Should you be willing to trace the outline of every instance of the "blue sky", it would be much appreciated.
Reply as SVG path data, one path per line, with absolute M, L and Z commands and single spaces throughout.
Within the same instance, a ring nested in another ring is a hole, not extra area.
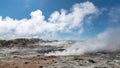
M 94 0 L 69 0 L 71 1 L 67 0 L 35 0 L 37 1 L 31 0 L 11 0 L 13 1 L 5 0 L 0 0 L 0 10 L 1 8 L 0 13 L 0 15 L 4 17 L 9 16 L 13 18 L 21 19 L 24 18 L 30 18 L 29 13 L 32 11 L 34 11 L 38 9 L 42 10 L 44 15 L 45 15 L 47 19 L 51 13 L 57 10 L 60 11 L 58 10 L 65 9 L 70 9 L 72 5 L 74 5 L 75 3 L 86 2 L 84 1 L 89 1 L 93 3 L 95 3 L 93 4 L 100 8 L 110 8 L 120 6 L 120 1 L 118 0 L 107 0 L 109 1 L 101 0 L 96 0 L 98 1 Z
M 110 28 L 119 28 L 120 24 L 120 0 L 0 0 L 0 18 L 1 16 L 0 25 L 0 39 L 6 39 L 26 37 L 34 37 L 46 39 L 80 39 L 80 40 L 92 38 L 96 36 L 101 33 Z M 58 14 L 58 18 L 56 19 L 52 19 L 57 16 Z M 65 17 L 70 17 L 68 16 L 74 16 L 71 18 L 67 18 Z M 75 19 L 75 21 L 72 21 L 72 19 Z M 91 9 L 86 9 L 86 7 Z M 77 7 L 76 4 L 79 4 Z M 78 8 L 75 10 L 73 9 Z M 83 8 L 80 7 L 82 6 Z M 63 17 L 62 15 L 63 12 Z M 63 20 L 66 19 L 68 20 Z M 30 23 L 32 24 L 27 24 Z M 66 23 L 68 24 L 63 24 Z M 65 12 L 65 16 L 64 14 Z

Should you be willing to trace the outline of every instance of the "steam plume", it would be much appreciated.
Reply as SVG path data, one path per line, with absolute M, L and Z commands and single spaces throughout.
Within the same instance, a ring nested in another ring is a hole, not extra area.
M 71 47 L 65 48 L 65 51 L 61 52 L 58 51 L 58 52 L 46 54 L 47 55 L 78 55 L 86 53 L 96 52 L 103 51 L 110 52 L 119 51 L 120 49 L 120 28 L 110 28 L 108 29 L 103 32 L 99 34 L 94 38 L 83 42 L 76 42 L 75 44 L 71 45 L 69 46 Z

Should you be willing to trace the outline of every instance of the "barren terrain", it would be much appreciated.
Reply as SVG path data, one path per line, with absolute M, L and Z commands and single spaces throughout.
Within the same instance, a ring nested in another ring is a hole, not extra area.
M 59 41 L 55 40 L 51 41 L 46 41 L 39 39 L 17 39 L 13 40 L 1 40 L 0 43 L 0 68 L 120 68 L 120 52 L 100 52 L 88 53 L 80 55 L 72 55 L 56 56 L 52 55 L 46 56 L 45 54 L 52 52 L 59 51 L 61 52 L 65 50 L 64 48 L 69 47 L 69 45 L 73 44 L 76 42 L 74 41 L 69 41 L 71 40 L 63 41 Z

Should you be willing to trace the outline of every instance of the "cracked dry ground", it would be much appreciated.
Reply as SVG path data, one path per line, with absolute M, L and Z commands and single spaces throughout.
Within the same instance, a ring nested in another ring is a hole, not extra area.
M 91 53 L 83 55 L 75 56 L 48 56 L 38 55 L 30 57 L 25 57 L 23 58 L 19 56 L 14 56 L 14 58 L 10 59 L 12 58 L 10 58 L 6 60 L 1 60 L 0 63 L 0 68 L 120 68 L 120 52 L 116 52 L 118 53 Z

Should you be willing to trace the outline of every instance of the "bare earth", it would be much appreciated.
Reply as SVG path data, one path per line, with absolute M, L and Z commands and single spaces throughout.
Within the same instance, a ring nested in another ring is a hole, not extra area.
M 9 43 L 9 45 L 12 45 L 8 47 L 7 42 L 3 43 L 0 43 L 1 45 L 6 44 L 5 46 L 1 46 L 0 49 L 0 68 L 120 68 L 120 52 L 103 52 L 89 53 L 82 55 L 78 55 L 62 56 L 45 56 L 44 53 L 47 53 L 53 51 L 51 52 L 56 51 L 62 51 L 65 49 L 61 49 L 61 46 L 60 47 L 52 46 L 51 45 L 55 45 L 53 44 L 60 45 L 66 45 L 66 43 L 64 42 L 65 44 L 63 44 L 63 42 L 54 41 L 41 41 L 43 42 L 38 42 L 40 43 L 39 45 L 34 43 L 35 42 L 33 42 L 30 44 L 26 43 L 28 44 L 19 44 L 19 46 L 18 47 L 18 42 L 15 42 L 15 44 L 12 42 Z M 20 41 L 22 40 L 20 40 L 18 41 L 21 43 L 24 43 Z M 44 42 L 44 46 L 41 45 L 43 45 L 42 43 Z M 25 41 L 24 39 L 25 43 L 29 40 Z M 73 42 L 72 43 L 68 43 L 68 44 L 72 44 Z M 45 46 L 46 45 L 50 45 L 50 46 Z M 21 45 L 23 46 L 21 47 L 20 45 Z M 33 41 L 33 39 L 31 40 Z M 30 42 L 30 40 L 28 41 Z M 49 44 L 47 43 L 49 42 Z M 54 44 L 52 43 L 54 42 Z M 48 44 L 45 44 L 46 43 Z M 17 46 L 14 46 L 15 45 Z

